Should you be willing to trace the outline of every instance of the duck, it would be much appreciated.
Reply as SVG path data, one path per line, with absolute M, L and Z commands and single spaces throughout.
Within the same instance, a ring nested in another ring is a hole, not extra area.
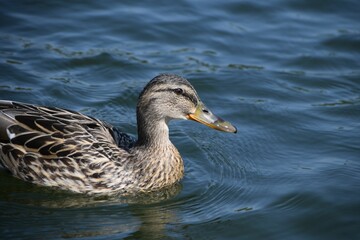
M 104 121 L 71 110 L 55 107 L 49 107 L 7 100 L 0 100 L 0 165 L 9 171 L 11 175 L 24 181 L 41 186 L 50 187 L 81 194 L 104 194 L 119 193 L 125 195 L 157 191 L 180 182 L 184 175 L 184 163 L 179 152 L 169 139 L 169 121 L 178 119 L 195 121 L 222 132 L 237 133 L 235 126 L 212 113 L 200 99 L 195 89 L 186 78 L 173 74 L 160 74 L 147 83 L 139 96 L 136 108 L 137 130 L 137 139 L 123 132 Z

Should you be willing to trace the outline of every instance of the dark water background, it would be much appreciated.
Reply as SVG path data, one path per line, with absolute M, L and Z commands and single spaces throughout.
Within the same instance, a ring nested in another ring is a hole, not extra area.
M 209 108 L 238 127 L 237 135 L 221 133 L 192 122 L 172 122 L 171 137 L 185 160 L 186 175 L 181 184 L 168 191 L 134 199 L 94 198 L 63 193 L 26 184 L 9 176 L 6 172 L 0 171 L 0 239 L 58 239 L 63 238 L 86 239 L 344 239 L 360 239 L 360 3 L 356 0 L 338 0 L 204 1 L 0 1 L 0 98 L 72 109 L 107 121 L 134 135 L 136 131 L 135 107 L 138 94 L 147 82 L 159 73 L 166 72 L 180 74 L 191 81 Z

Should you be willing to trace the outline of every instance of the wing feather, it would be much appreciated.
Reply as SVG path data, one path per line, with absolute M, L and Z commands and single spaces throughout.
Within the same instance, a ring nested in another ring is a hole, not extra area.
M 60 108 L 44 107 L 9 101 L 0 101 L 0 163 L 11 171 L 13 175 L 24 180 L 48 186 L 55 186 L 77 192 L 91 191 L 91 187 L 96 188 L 106 187 L 105 183 L 101 182 L 102 176 L 108 175 L 101 171 L 105 169 L 116 168 L 121 165 L 120 161 L 128 156 L 128 152 L 134 143 L 134 139 L 106 123 L 76 112 Z

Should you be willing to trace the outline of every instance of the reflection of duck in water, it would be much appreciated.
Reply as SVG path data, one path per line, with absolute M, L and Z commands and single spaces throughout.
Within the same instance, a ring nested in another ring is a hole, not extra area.
M 187 80 L 176 75 L 164 74 L 156 77 L 148 83 L 140 95 L 137 107 L 138 140 L 134 141 L 127 135 L 121 132 L 104 122 L 72 111 L 56 108 L 43 107 L 8 101 L 0 101 L 0 163 L 16 177 L 39 185 L 56 187 L 62 189 L 80 193 L 105 193 L 118 192 L 124 194 L 156 190 L 177 183 L 183 176 L 184 169 L 182 159 L 178 151 L 169 139 L 168 122 L 173 119 L 191 119 L 218 130 L 229 132 L 236 132 L 236 128 L 211 113 L 200 100 L 195 90 Z

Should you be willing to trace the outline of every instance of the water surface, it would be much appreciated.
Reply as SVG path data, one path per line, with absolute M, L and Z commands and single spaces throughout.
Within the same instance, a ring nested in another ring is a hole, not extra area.
M 360 235 L 360 110 L 360 39 L 359 18 L 360 4 L 356 0 L 307 1 L 303 0 L 239 1 L 182 1 L 173 2 L 121 1 L 1 1 L 0 6 L 0 98 L 72 109 L 104 120 L 135 136 L 136 132 L 135 108 L 138 94 L 149 80 L 160 73 L 166 72 L 179 74 L 189 79 L 203 100 L 212 111 L 233 123 L 239 128 L 236 135 L 218 132 L 192 122 L 172 122 L 170 126 L 172 140 L 184 157 L 186 176 L 180 184 L 164 191 L 132 199 L 82 196 L 30 185 L 11 177 L 4 171 L 0 171 L 0 233 L 4 239 L 56 239 L 63 238 L 88 239 L 358 239 Z

